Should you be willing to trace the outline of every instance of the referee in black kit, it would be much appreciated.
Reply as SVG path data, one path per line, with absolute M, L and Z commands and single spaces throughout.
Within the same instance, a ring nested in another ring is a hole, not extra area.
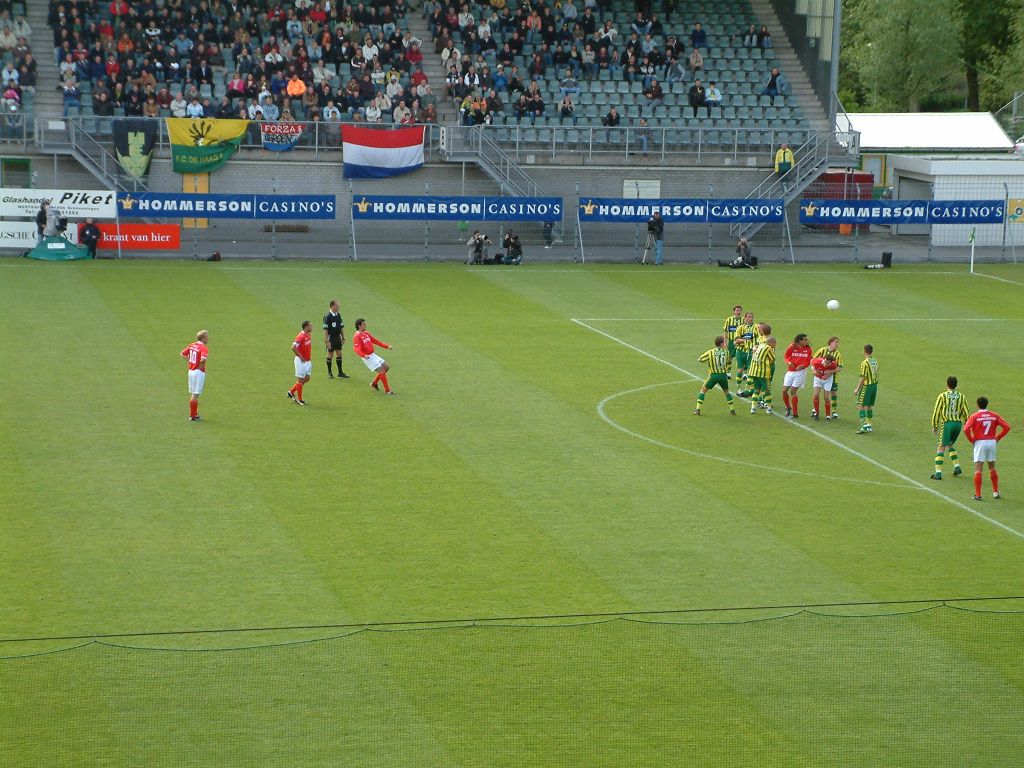
M 342 350 L 345 339 L 343 320 L 339 312 L 339 306 L 337 300 L 331 300 L 329 307 L 329 311 L 323 318 L 324 339 L 326 348 L 326 361 L 328 377 L 333 379 L 332 358 L 337 361 L 338 378 L 350 378 L 342 370 Z

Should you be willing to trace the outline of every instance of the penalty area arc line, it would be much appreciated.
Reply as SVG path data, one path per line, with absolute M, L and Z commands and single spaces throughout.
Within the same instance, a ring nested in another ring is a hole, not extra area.
M 659 447 L 679 452 L 699 458 L 767 471 L 809 477 L 816 479 L 906 489 L 911 488 L 903 483 L 893 483 L 855 478 L 847 478 L 766 465 L 704 453 L 661 441 L 630 429 L 619 423 L 607 415 L 605 408 L 607 404 L 621 397 L 662 387 L 688 383 L 684 381 L 672 381 L 638 387 L 609 395 L 599 402 L 597 409 L 599 416 L 609 425 L 635 438 Z M 745 401 L 740 400 L 741 405 Z
M 792 420 L 788 420 L 780 414 L 773 414 L 789 424 L 838 448 L 902 480 L 909 485 L 929 493 L 942 500 L 1023 540 L 1023 533 L 965 504 L 945 495 L 930 487 L 869 456 L 803 424 Z M 703 381 L 700 377 L 685 369 L 650 353 L 645 350 L 575 318 L 571 318 L 572 322 L 683 374 L 696 381 Z

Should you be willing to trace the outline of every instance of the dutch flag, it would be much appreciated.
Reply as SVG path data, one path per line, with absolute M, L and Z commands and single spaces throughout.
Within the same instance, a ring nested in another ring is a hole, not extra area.
M 424 162 L 424 128 L 420 126 L 388 130 L 342 125 L 344 177 L 348 179 L 367 178 L 371 179 L 384 178 L 403 174 L 421 168 Z

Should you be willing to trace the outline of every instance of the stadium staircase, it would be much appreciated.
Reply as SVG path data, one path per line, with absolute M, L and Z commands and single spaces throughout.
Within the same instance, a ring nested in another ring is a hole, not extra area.
M 434 52 L 434 44 L 427 21 L 418 10 L 412 10 L 406 16 L 409 30 L 422 41 L 421 50 L 423 54 L 422 69 L 427 76 L 433 94 L 437 99 L 438 125 L 453 125 L 459 122 L 457 112 L 453 103 L 445 94 L 445 71 L 439 54 Z
M 852 132 L 846 134 L 823 131 L 814 134 L 805 144 L 793 148 L 795 160 L 794 166 L 784 175 L 772 174 L 747 194 L 745 199 L 784 199 L 786 207 L 800 199 L 805 190 L 825 171 L 831 166 L 846 167 L 856 166 L 859 154 L 858 135 Z M 752 237 L 763 227 L 765 223 L 740 223 L 730 226 L 730 233 L 736 237 Z
M 484 126 L 466 126 L 450 125 L 442 128 L 440 151 L 447 161 L 456 163 L 469 162 L 475 163 L 490 178 L 499 185 L 501 196 L 542 197 L 548 196 L 510 155 L 501 148 L 487 133 Z M 562 238 L 562 224 L 557 222 L 553 233 L 556 241 Z
M 46 153 L 73 157 L 80 165 L 91 173 L 104 187 L 125 192 L 144 192 L 149 190 L 144 181 L 125 175 L 115 156 L 91 135 L 95 130 L 95 119 L 86 117 L 74 116 L 62 119 L 51 118 L 36 121 L 35 143 L 39 150 Z
M 834 129 L 829 124 L 827 106 L 823 105 L 811 84 L 797 56 L 780 19 L 776 13 L 770 0 L 748 0 L 751 8 L 761 24 L 767 25 L 772 32 L 772 39 L 777 65 L 790 85 L 790 93 L 803 110 L 805 118 L 816 132 L 828 132 Z
M 32 30 L 32 38 L 30 42 L 37 65 L 37 83 L 33 101 L 32 115 L 57 116 L 63 113 L 63 97 L 59 89 L 60 77 L 55 58 L 53 43 L 53 30 L 48 25 L 48 3 L 37 0 L 33 2 L 28 2 L 26 8 L 26 18 Z

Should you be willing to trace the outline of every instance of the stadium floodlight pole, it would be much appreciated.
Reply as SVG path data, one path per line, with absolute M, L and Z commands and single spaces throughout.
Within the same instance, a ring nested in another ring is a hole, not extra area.
M 831 132 L 836 130 L 837 98 L 839 87 L 839 69 L 842 17 L 842 0 L 834 0 L 833 13 L 830 73 L 830 94 L 831 92 L 829 115 Z

